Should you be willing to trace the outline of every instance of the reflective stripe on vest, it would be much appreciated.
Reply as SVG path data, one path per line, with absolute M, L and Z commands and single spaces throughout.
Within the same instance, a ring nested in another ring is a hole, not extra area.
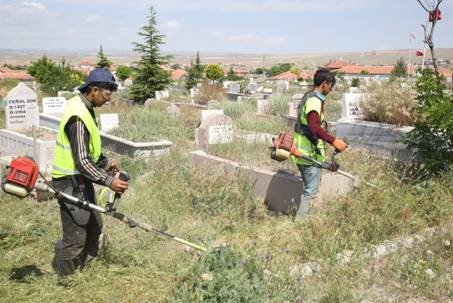
M 294 141 L 295 145 L 303 154 L 307 156 L 315 159 L 321 162 L 325 162 L 325 142 L 320 139 L 316 139 L 316 145 L 313 144 L 306 135 L 296 132 L 294 134 Z M 303 108 L 299 109 L 301 111 L 300 120 L 301 124 L 308 127 L 308 114 L 312 111 L 317 112 L 320 118 L 321 124 L 325 121 L 324 114 L 321 109 L 322 109 L 322 105 L 321 101 L 318 97 L 314 96 L 310 96 L 303 105 Z M 302 165 L 312 165 L 308 161 L 291 156 L 291 159 L 294 163 Z
M 101 140 L 99 130 L 94 120 L 89 111 L 79 96 L 76 96 L 68 101 L 67 101 L 63 115 L 59 126 L 54 153 L 53 169 L 51 173 L 52 177 L 59 178 L 70 175 L 80 174 L 76 167 L 71 148 L 70 142 L 64 129 L 67 123 L 71 117 L 76 116 L 80 118 L 89 132 L 89 141 L 88 152 L 93 161 L 97 162 L 101 154 Z

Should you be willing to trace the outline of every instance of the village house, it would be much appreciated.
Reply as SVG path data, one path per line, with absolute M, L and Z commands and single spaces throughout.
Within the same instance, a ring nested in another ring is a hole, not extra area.
M 33 81 L 33 77 L 23 70 L 13 70 L 5 68 L 0 68 L 0 80 L 9 79 L 19 80 L 25 82 L 29 82 Z

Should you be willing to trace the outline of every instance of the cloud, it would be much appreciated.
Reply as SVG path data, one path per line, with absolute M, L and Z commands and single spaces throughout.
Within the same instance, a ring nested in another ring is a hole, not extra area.
M 286 42 L 286 39 L 282 37 L 262 37 L 257 35 L 249 34 L 244 34 L 240 35 L 235 35 L 228 37 L 228 40 L 232 42 L 244 43 L 273 44 L 281 44 Z
M 166 22 L 165 22 L 163 26 L 166 29 L 172 31 L 179 31 L 181 29 L 181 25 L 178 21 L 174 20 L 170 20 Z
M 85 23 L 95 23 L 99 22 L 104 18 L 100 15 L 91 15 L 87 17 L 84 20 Z
M 46 7 L 44 4 L 37 2 L 20 2 L 22 3 L 17 3 L 6 5 L 0 6 L 0 12 L 3 16 L 3 14 L 8 14 L 18 16 L 22 16 L 37 15 L 42 13 L 46 11 Z

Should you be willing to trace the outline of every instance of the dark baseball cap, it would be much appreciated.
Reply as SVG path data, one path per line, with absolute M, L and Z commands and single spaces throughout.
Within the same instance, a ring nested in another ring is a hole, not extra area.
M 91 71 L 86 79 L 84 84 L 77 89 L 82 92 L 85 91 L 88 86 L 97 86 L 111 91 L 115 91 L 117 90 L 117 86 L 116 81 L 112 73 L 108 70 L 104 68 L 95 68 L 95 69 Z

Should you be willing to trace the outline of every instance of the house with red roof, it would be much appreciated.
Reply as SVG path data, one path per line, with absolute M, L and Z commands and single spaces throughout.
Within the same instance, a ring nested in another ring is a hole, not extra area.
M 304 70 L 297 74 L 296 74 L 291 71 L 287 71 L 277 75 L 270 78 L 270 80 L 285 80 L 289 82 L 293 82 L 297 80 L 298 79 L 302 78 L 305 80 L 309 80 L 313 78 L 315 71 L 311 70 Z
M 23 81 L 27 82 L 28 81 L 32 81 L 33 79 L 33 77 L 23 70 L 12 70 L 4 68 L 0 68 L 0 80 L 7 79 L 11 79 Z
M 343 59 L 339 59 L 337 60 L 330 60 L 328 64 L 326 64 L 323 68 L 333 71 L 337 70 L 349 65 L 353 65 L 352 64 L 351 62 L 344 61 Z
M 176 70 L 171 70 L 171 79 L 174 81 L 183 79 L 187 76 L 187 72 L 185 70 L 181 69 L 174 69 Z

